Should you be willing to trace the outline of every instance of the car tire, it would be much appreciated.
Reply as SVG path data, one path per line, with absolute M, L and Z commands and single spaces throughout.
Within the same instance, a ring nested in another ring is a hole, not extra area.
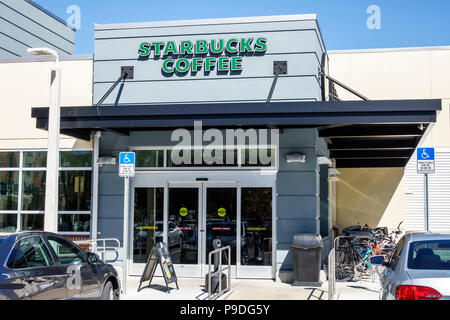
M 108 281 L 105 285 L 102 293 L 101 300 L 117 300 L 117 296 L 113 287 L 113 285 L 111 281 Z

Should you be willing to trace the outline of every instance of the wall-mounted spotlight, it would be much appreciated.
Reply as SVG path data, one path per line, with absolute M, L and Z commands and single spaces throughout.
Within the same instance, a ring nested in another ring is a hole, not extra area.
M 330 165 L 328 166 L 332 165 L 332 163 L 330 159 L 326 157 L 320 156 L 322 157 L 318 157 L 317 160 L 319 165 Z
M 98 158 L 97 163 L 99 166 L 106 165 L 116 165 L 116 157 L 108 156 L 103 156 Z
M 289 163 L 305 163 L 306 161 L 306 156 L 303 154 L 302 153 L 294 152 L 295 153 L 290 153 L 286 155 L 286 161 Z

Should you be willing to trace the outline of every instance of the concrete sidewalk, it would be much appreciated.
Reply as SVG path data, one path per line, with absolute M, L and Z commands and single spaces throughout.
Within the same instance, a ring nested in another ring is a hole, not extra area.
M 221 300 L 328 300 L 328 283 L 325 278 L 325 274 L 321 271 L 321 279 L 323 283 L 321 287 L 300 287 L 285 283 L 258 279 L 253 280 L 249 279 L 231 279 L 231 290 L 218 299 Z M 204 289 L 204 279 L 198 278 L 179 278 L 178 282 L 180 290 L 177 290 L 175 284 L 170 284 L 170 293 L 167 292 L 167 288 L 162 277 L 155 277 L 150 285 L 148 282 L 143 283 L 142 289 L 138 292 L 140 277 L 130 277 L 127 278 L 127 294 L 120 297 L 124 300 L 207 300 L 207 293 Z M 336 282 L 336 300 L 378 300 L 380 284 L 378 279 L 367 278 L 360 281 L 352 282 Z

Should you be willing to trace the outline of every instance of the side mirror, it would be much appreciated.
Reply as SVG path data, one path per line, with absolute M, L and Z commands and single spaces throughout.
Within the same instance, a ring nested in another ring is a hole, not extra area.
M 90 252 L 88 252 L 87 255 L 87 259 L 89 264 L 95 264 L 100 262 L 100 258 L 97 254 Z
M 383 266 L 385 262 L 385 257 L 381 255 L 377 255 L 379 256 L 374 256 L 370 258 L 370 262 L 372 265 L 376 265 Z

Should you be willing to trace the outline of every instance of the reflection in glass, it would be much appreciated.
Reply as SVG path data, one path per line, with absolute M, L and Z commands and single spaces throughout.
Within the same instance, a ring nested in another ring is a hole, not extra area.
M 46 171 L 23 171 L 23 181 L 22 204 L 22 209 L 28 211 L 43 211 L 45 208 L 45 191 Z
M 137 150 L 139 151 L 135 151 L 136 155 L 136 167 L 145 168 L 165 167 L 164 166 L 164 150 Z
M 19 172 L 13 171 L 4 171 L 0 173 L 0 210 L 18 210 L 18 190 Z
M 92 167 L 92 152 L 90 151 L 72 151 L 68 152 L 64 151 L 65 152 L 60 152 L 60 166 L 62 167 L 66 167 L 87 168 Z
M 250 149 L 246 148 L 242 150 L 242 159 L 243 157 L 242 166 L 245 167 L 266 167 L 275 166 L 275 150 L 271 148 L 263 149 Z
M 38 151 L 40 152 L 24 152 L 23 166 L 27 168 L 36 167 L 43 168 L 41 167 L 46 167 L 47 159 L 47 152 L 43 151 Z
M 173 263 L 180 264 L 198 264 L 198 258 L 198 188 L 169 188 L 169 214 L 168 231 L 169 251 L 170 251 Z
M 242 227 L 241 232 L 245 240 L 241 249 L 241 260 L 243 265 L 272 265 L 272 188 L 241 188 L 241 211 Z
M 164 194 L 164 188 L 135 188 L 134 205 L 134 223 L 133 258 L 133 263 L 146 263 L 151 250 L 155 243 L 163 241 Z
M 229 246 L 231 247 L 231 264 L 236 264 L 236 239 L 237 203 L 237 192 L 236 188 L 207 188 L 206 215 L 206 261 L 208 264 L 209 252 L 214 250 L 213 245 L 213 239 L 221 239 L 222 247 Z M 226 264 L 225 253 L 223 258 L 223 263 Z M 240 242 L 246 242 L 243 237 Z
M 172 158 L 172 150 L 168 150 L 167 155 L 167 167 L 206 167 L 210 166 L 219 167 L 238 167 L 238 160 L 237 162 L 238 155 L 238 150 L 225 150 L 225 149 L 221 151 L 211 150 L 213 151 L 197 150 L 187 150 L 173 151 L 175 152 L 174 156 L 177 155 L 184 160 L 183 156 L 186 151 L 190 155 L 185 157 L 190 159 L 188 161 L 186 158 L 186 163 L 184 162 L 180 164 L 174 162 Z M 195 162 L 195 158 L 201 159 L 201 163 L 197 164 Z M 231 161 L 227 161 L 227 153 L 231 153 L 230 154 Z M 220 152 L 220 154 L 216 155 L 216 152 Z
M 0 232 L 15 232 L 17 228 L 17 214 L 0 214 Z
M 0 152 L 0 168 L 18 168 L 19 166 L 20 153 L 18 152 Z
M 22 214 L 21 217 L 21 230 L 24 231 L 43 231 L 44 227 L 44 214 Z
M 59 214 L 58 219 L 58 231 L 63 232 L 90 232 L 90 214 Z
M 59 211 L 90 211 L 91 205 L 91 171 L 60 171 L 59 188 Z

